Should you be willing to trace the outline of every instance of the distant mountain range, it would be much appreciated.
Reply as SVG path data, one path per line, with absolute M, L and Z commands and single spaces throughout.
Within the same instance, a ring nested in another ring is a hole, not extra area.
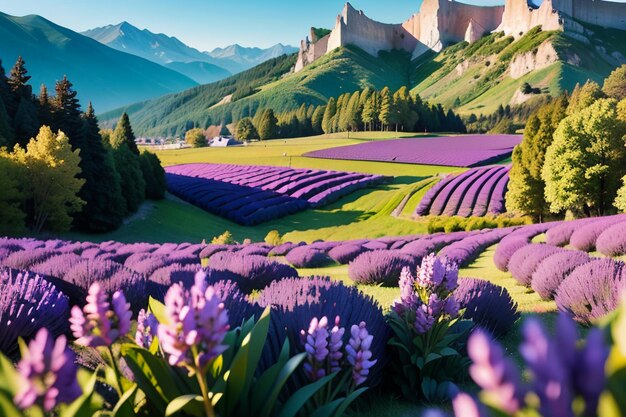
M 278 44 L 267 49 L 243 47 L 239 45 L 232 45 L 225 48 L 218 48 L 210 52 L 202 52 L 185 44 L 175 37 L 171 37 L 164 34 L 156 34 L 146 29 L 141 30 L 127 22 L 123 22 L 115 25 L 110 25 L 85 31 L 83 34 L 117 50 L 132 54 L 179 71 L 200 83 L 205 84 L 225 78 L 230 75 L 249 69 L 265 61 L 282 55 L 297 52 L 297 48 Z
M 106 111 L 130 103 L 184 90 L 197 85 L 195 81 L 181 73 L 133 55 L 118 51 L 36 15 L 16 17 L 0 13 L 0 57 L 7 74 L 19 55 L 23 57 L 32 78 L 30 82 L 34 91 L 38 93 L 40 84 L 46 84 L 52 92 L 56 82 L 66 75 L 76 88 L 83 106 L 90 100 L 98 112 Z

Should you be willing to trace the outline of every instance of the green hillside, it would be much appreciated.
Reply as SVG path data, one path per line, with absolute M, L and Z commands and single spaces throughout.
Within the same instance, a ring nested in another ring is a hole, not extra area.
M 339 48 L 297 73 L 288 73 L 295 62 L 295 55 L 276 58 L 247 71 L 218 82 L 131 106 L 101 115 L 100 120 L 114 122 L 124 110 L 129 113 L 135 130 L 139 135 L 179 135 L 194 125 L 204 127 L 212 124 L 227 123 L 254 114 L 259 108 L 270 107 L 279 112 L 296 109 L 303 103 L 318 105 L 326 102 L 328 98 L 367 87 L 381 88 L 388 86 L 393 89 L 409 84 L 412 65 L 408 54 L 399 52 L 384 53 L 379 57 L 373 57 L 358 48 Z M 229 95 L 228 103 L 220 104 Z
M 23 57 L 32 78 L 30 82 L 37 92 L 40 84 L 44 83 L 53 91 L 55 81 L 67 75 L 79 93 L 81 102 L 86 104 L 90 99 L 98 111 L 104 111 L 126 104 L 190 88 L 198 83 L 177 72 L 138 57 L 111 49 L 92 39 L 55 24 L 39 16 L 33 15 L 22 17 L 15 17 L 0 13 L 0 58 L 7 73 L 19 55 Z
M 492 114 L 501 105 L 530 105 L 590 79 L 600 82 L 619 64 L 611 53 L 618 52 L 626 56 L 626 46 L 621 32 L 593 28 L 595 35 L 589 39 L 590 45 L 559 32 L 543 32 L 538 26 L 516 41 L 499 33 L 489 34 L 473 44 L 463 42 L 450 46 L 439 53 L 429 52 L 412 61 L 407 53 L 397 51 L 380 53 L 378 57 L 374 57 L 355 47 L 339 48 L 324 56 L 297 73 L 289 73 L 295 61 L 295 56 L 277 58 L 245 72 L 215 83 L 137 104 L 102 115 L 100 119 L 110 123 L 115 122 L 123 110 L 128 112 L 139 135 L 176 136 L 195 126 L 206 128 L 210 125 L 227 124 L 248 116 L 254 116 L 258 109 L 271 107 L 278 113 L 296 109 L 303 103 L 317 105 L 325 103 L 329 98 L 368 87 L 380 89 L 387 85 L 393 91 L 404 85 L 410 86 L 413 92 L 434 103 L 438 103 L 461 114 Z M 510 77 L 510 65 L 522 54 L 537 54 L 538 49 L 549 44 L 556 50 L 559 59 L 516 79 Z M 533 94 L 521 95 L 521 88 L 527 82 L 534 90 Z

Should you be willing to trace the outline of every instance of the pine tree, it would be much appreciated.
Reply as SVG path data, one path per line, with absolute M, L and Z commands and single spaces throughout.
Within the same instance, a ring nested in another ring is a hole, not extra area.
M 83 147 L 82 138 L 83 124 L 81 116 L 80 104 L 77 98 L 77 93 L 73 88 L 73 86 L 66 76 L 61 81 L 57 81 L 55 88 L 56 94 L 51 103 L 52 107 L 52 126 L 53 130 L 63 130 L 69 139 L 73 149 L 80 149 Z
M 32 138 L 37 134 L 40 124 L 37 115 L 37 108 L 31 99 L 21 98 L 19 104 L 14 120 L 14 134 L 16 139 L 16 143 L 20 144 L 21 146 L 25 146 L 29 141 Z
M 27 82 L 32 78 L 28 74 L 23 58 L 19 56 L 14 66 L 11 70 L 8 80 L 9 87 L 13 96 L 16 107 L 22 99 L 32 100 L 32 88 Z M 17 108 L 15 110 L 17 113 Z
M 113 150 L 113 155 L 115 167 L 121 178 L 121 184 L 122 195 L 126 204 L 126 213 L 135 213 L 145 199 L 145 191 L 146 187 L 139 160 L 139 157 L 130 150 L 125 142 L 121 142 L 118 147 Z
M 355 92 L 351 97 L 346 107 L 346 111 L 347 113 L 345 117 L 346 121 L 346 130 L 355 131 L 359 130 L 359 125 L 361 124 L 362 114 L 362 109 L 360 106 L 360 97 L 359 92 Z
M 145 196 L 150 199 L 159 200 L 164 198 L 167 186 L 165 176 L 165 172 L 157 155 L 154 154 L 148 151 L 143 151 L 140 157 L 140 164 L 144 180 L 145 180 Z
M 367 100 L 363 109 L 362 118 L 364 124 L 367 131 L 368 125 L 370 131 L 374 130 L 376 125 L 379 121 L 380 105 L 380 96 L 378 92 L 374 91 Z
M 12 102 L 12 96 L 10 87 L 6 73 L 4 67 L 2 66 L 2 62 L 0 59 L 0 100 L 4 103 L 7 113 L 8 113 L 10 105 Z
M 50 126 L 52 123 L 52 110 L 47 88 L 45 84 L 40 85 L 40 91 L 38 99 L 38 110 L 37 114 L 40 125 L 46 125 Z
M 5 147 L 12 148 L 14 144 L 14 136 L 10 120 L 3 101 L 0 97 L 0 148 Z
M 16 146 L 15 157 L 18 162 L 25 167 L 29 198 L 32 202 L 33 211 L 32 226 L 34 231 L 38 233 L 43 229 L 59 232 L 67 231 L 71 227 L 73 214 L 81 210 L 85 202 L 77 196 L 85 181 L 79 178 L 81 171 L 79 166 L 80 162 L 79 150 L 72 150 L 68 137 L 62 131 L 55 135 L 49 127 L 43 126 L 36 138 L 31 140 L 25 149 L 20 146 Z
M 125 202 L 122 196 L 121 183 L 120 177 L 116 170 L 114 162 L 104 145 L 99 129 L 98 123 L 93 106 L 89 103 L 86 113 L 82 116 L 83 120 L 82 147 L 80 151 L 81 158 L 80 167 L 82 171 L 80 177 L 84 179 L 85 183 L 78 195 L 85 203 L 81 211 L 76 214 L 74 223 L 77 228 L 90 232 L 105 232 L 113 230 L 120 226 L 126 211 Z
M 136 155 L 139 155 L 139 150 L 136 144 L 136 138 L 132 129 L 128 114 L 125 111 L 120 118 L 118 122 L 111 138 L 111 146 L 115 149 L 120 147 L 122 143 L 126 144 L 129 150 Z
M 235 135 L 238 140 L 246 141 L 258 138 L 258 133 L 255 127 L 251 118 L 247 117 L 243 118 L 238 122 Z
M 278 133 L 278 122 L 273 110 L 271 109 L 265 109 L 260 119 L 257 129 L 259 136 L 260 140 L 265 140 L 269 139 L 276 138 Z
M 381 130 L 386 130 L 390 124 L 394 122 L 395 107 L 393 102 L 393 98 L 387 86 L 380 92 L 380 108 L 379 119 L 381 123 Z
M 311 117 L 311 127 L 313 135 L 319 135 L 324 133 L 323 127 L 323 122 L 326 106 L 322 106 L 316 107 Z
M 325 134 L 332 133 L 332 127 L 333 119 L 337 112 L 336 101 L 332 96 L 326 105 L 322 121 L 322 129 Z

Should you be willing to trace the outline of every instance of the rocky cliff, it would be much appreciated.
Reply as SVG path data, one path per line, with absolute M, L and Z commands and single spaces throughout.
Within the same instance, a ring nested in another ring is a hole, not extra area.
M 361 11 L 357 11 L 348 2 L 336 20 L 335 26 L 331 33 L 320 39 L 315 39 L 314 33 L 302 42 L 295 70 L 298 71 L 327 53 L 341 46 L 354 45 L 375 56 L 381 51 L 404 50 L 416 57 L 429 50 L 439 51 L 449 44 L 465 40 L 472 44 L 489 32 L 502 31 L 507 35 L 519 38 L 536 26 L 541 26 L 543 30 L 564 31 L 579 39 L 585 36 L 585 29 L 579 22 L 617 29 L 626 30 L 626 4 L 599 0 L 544 0 L 540 7 L 533 6 L 526 0 L 506 0 L 505 6 L 495 6 L 487 7 L 470 5 L 451 0 L 424 0 L 419 11 L 402 24 L 383 24 L 369 18 Z

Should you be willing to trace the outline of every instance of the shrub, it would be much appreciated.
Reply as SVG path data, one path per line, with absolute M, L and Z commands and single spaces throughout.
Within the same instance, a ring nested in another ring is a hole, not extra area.
M 306 244 L 302 242 L 295 244 L 291 242 L 287 242 L 280 245 L 276 246 L 270 251 L 269 256 L 284 256 L 292 249 L 296 247 L 303 246 Z
M 540 262 L 532 276 L 531 285 L 532 289 L 540 295 L 542 299 L 549 300 L 553 299 L 556 292 L 559 286 L 568 275 L 576 268 L 592 260 L 585 252 L 571 251 L 563 251 L 552 254 Z
M 347 264 L 355 259 L 359 255 L 363 253 L 368 250 L 364 246 L 360 245 L 350 244 L 346 244 L 344 245 L 336 246 L 335 248 L 331 249 L 328 253 L 331 259 L 342 265 Z
M 519 236 L 513 237 L 512 235 L 509 239 L 505 238 L 499 243 L 494 254 L 494 258 L 493 258 L 495 266 L 500 270 L 504 272 L 508 271 L 508 267 L 511 257 L 520 249 L 528 245 L 529 244 L 528 240 L 524 237 Z
M 213 238 L 211 243 L 213 244 L 220 245 L 231 245 L 236 243 L 232 235 L 229 231 L 226 231 L 221 235 Z
M 626 217 L 622 216 L 616 216 L 614 217 L 608 217 L 590 224 L 587 224 L 575 230 L 572 234 L 570 240 L 570 245 L 579 250 L 587 252 L 592 251 L 596 248 L 596 241 L 601 233 L 605 231 L 609 227 L 617 223 L 618 224 L 623 223 Z
M 463 317 L 471 320 L 478 326 L 487 330 L 496 337 L 502 337 L 509 331 L 520 316 L 517 306 L 506 289 L 484 280 L 464 278 L 460 280 L 459 286 L 455 293 L 455 297 L 459 303 L 461 309 L 465 309 Z
M 488 247 L 496 243 L 509 232 L 505 230 L 498 229 L 470 234 L 462 240 L 453 243 L 443 248 L 438 254 L 446 257 L 461 267 L 466 266 L 472 261 L 478 257 L 481 252 Z
M 287 336 L 292 347 L 300 345 L 300 329 L 307 329 L 312 318 L 326 316 L 332 321 L 335 317 L 339 316 L 341 320 L 341 325 L 347 328 L 362 321 L 366 323 L 368 329 L 374 336 L 371 347 L 373 358 L 378 359 L 376 364 L 370 371 L 367 382 L 368 387 L 374 386 L 381 382 L 382 372 L 385 367 L 387 360 L 385 353 L 386 345 L 390 332 L 380 307 L 370 296 L 365 295 L 352 286 L 346 286 L 339 282 L 332 281 L 328 278 L 316 277 L 312 278 L 297 278 L 285 279 L 274 282 L 262 291 L 256 301 L 260 307 L 273 306 L 277 313 L 272 315 L 277 334 L 273 335 L 270 349 L 264 353 L 265 361 L 272 363 L 272 358 L 276 357 L 279 348 Z M 345 334 L 346 341 L 349 335 Z
M 281 244 L 282 242 L 282 238 L 278 230 L 273 230 L 269 231 L 264 240 L 264 242 L 272 246 L 277 246 Z
M 237 253 L 222 252 L 212 256 L 210 264 L 212 269 L 219 271 L 229 271 L 237 275 L 237 283 L 240 289 L 245 293 L 249 293 L 253 291 L 262 289 L 272 282 L 283 278 L 298 277 L 297 271 L 288 265 L 283 264 L 258 255 L 241 255 Z
M 603 254 L 609 256 L 621 256 L 626 254 L 626 222 L 622 222 L 611 226 L 604 230 L 598 237 L 596 241 L 596 249 Z
M 7 268 L 0 268 L 0 351 L 11 355 L 17 352 L 17 338 L 21 337 L 27 340 L 33 337 L 40 328 L 47 328 L 55 337 L 68 330 L 69 304 L 67 297 L 52 284 L 40 276 L 25 272 L 21 272 Z
M 262 244 L 250 244 L 245 246 L 241 249 L 236 252 L 241 255 L 255 255 L 268 256 L 268 255 L 272 248 Z
M 546 243 L 550 245 L 557 246 L 564 246 L 569 244 L 570 239 L 575 230 L 587 224 L 592 223 L 599 220 L 596 218 L 587 218 L 589 219 L 584 219 L 564 222 L 556 226 L 551 228 L 547 231 L 546 236 Z
M 565 278 L 557 290 L 555 298 L 559 310 L 566 312 L 573 316 L 575 320 L 585 324 L 590 324 L 593 320 L 598 319 L 615 310 L 618 304 L 620 295 L 624 288 L 623 263 L 608 259 L 596 259 L 575 268 L 570 275 Z
M 398 251 L 382 250 L 376 251 L 366 252 L 358 256 L 349 264 L 348 273 L 350 278 L 354 281 L 360 284 L 367 284 L 372 285 L 381 284 L 385 286 L 398 286 L 398 279 L 403 268 L 407 267 L 413 270 L 417 265 L 417 261 L 415 257 Z
M 4 260 L 3 265 L 17 270 L 27 270 L 35 264 L 43 262 L 57 254 L 54 250 L 43 248 L 38 248 L 31 250 L 26 249 L 14 252 L 11 254 Z
M 199 257 L 202 259 L 207 259 L 209 258 L 216 253 L 230 250 L 231 246 L 227 245 L 218 245 L 210 244 L 212 245 L 207 245 L 200 253 Z
M 83 261 L 83 258 L 72 252 L 67 253 L 63 253 L 52 257 L 43 262 L 33 266 L 31 270 L 36 273 L 46 276 L 50 276 L 62 279 L 67 271 L 77 264 Z
M 289 263 L 297 268 L 315 268 L 324 266 L 331 262 L 330 258 L 328 256 L 323 250 L 314 248 L 309 245 L 305 246 L 300 246 L 293 249 L 288 252 L 285 258 Z
M 532 277 L 539 264 L 545 259 L 554 254 L 565 250 L 558 247 L 542 244 L 529 244 L 529 245 L 517 251 L 511 258 L 509 265 L 509 270 L 514 278 L 522 285 L 527 286 L 531 286 Z

